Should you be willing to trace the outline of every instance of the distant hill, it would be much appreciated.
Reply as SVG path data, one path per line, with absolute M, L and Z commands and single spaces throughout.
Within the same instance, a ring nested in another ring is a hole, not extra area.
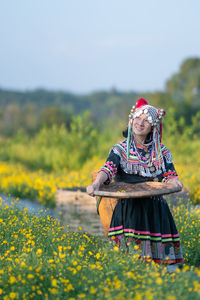
M 117 91 L 113 89 L 109 91 L 99 91 L 92 93 L 84 95 L 73 94 L 68 92 L 58 91 L 51 91 L 43 89 L 39 89 L 31 91 L 15 91 L 0 89 L 0 108 L 4 109 L 11 105 L 15 105 L 21 108 L 31 104 L 35 107 L 38 112 L 47 107 L 54 106 L 67 110 L 74 114 L 82 114 L 86 109 L 90 111 L 92 116 L 97 119 L 101 118 L 105 116 L 106 117 L 110 114 L 112 114 L 112 110 L 121 105 L 126 106 L 132 106 L 138 94 L 134 92 L 130 92 L 124 93 Z
M 89 109 L 89 102 L 87 97 L 81 96 L 77 96 L 70 93 L 56 91 L 56 92 L 43 89 L 39 89 L 31 91 L 15 91 L 0 89 L 0 106 L 5 107 L 11 104 L 15 104 L 21 106 L 21 107 L 29 103 L 35 104 L 37 106 L 38 110 L 45 107 L 50 106 L 61 106 L 70 107 L 70 109 L 74 108 L 77 112 L 82 110 Z
M 7 136 L 15 134 L 19 128 L 23 128 L 29 133 L 36 133 L 43 125 L 50 126 L 54 124 L 60 125 L 64 123 L 69 128 L 73 115 L 82 115 L 85 111 L 89 111 L 90 120 L 96 125 L 106 126 L 104 120 L 111 120 L 111 124 L 117 124 L 119 120 L 127 120 L 130 109 L 135 103 L 138 98 L 143 97 L 147 99 L 151 105 L 171 111 L 175 111 L 173 117 L 178 120 L 180 118 L 184 119 L 185 125 L 192 124 L 194 115 L 197 115 L 200 108 L 200 58 L 189 58 L 183 62 L 178 73 L 173 75 L 166 83 L 166 91 L 162 92 L 158 91 L 151 93 L 146 92 L 140 93 L 134 91 L 126 92 L 119 91 L 114 88 L 108 91 L 97 91 L 87 94 L 74 94 L 62 91 L 53 91 L 42 89 L 23 91 L 18 91 L 8 90 L 1 88 L 0 91 L 0 134 Z M 199 120 L 200 113 L 196 119 Z

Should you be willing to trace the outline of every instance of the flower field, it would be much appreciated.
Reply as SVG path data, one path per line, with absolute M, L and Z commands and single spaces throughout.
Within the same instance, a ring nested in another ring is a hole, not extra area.
M 102 165 L 102 161 L 98 162 L 96 157 L 92 160 L 86 164 L 84 168 L 80 172 L 76 171 L 68 171 L 64 170 L 58 172 L 46 173 L 42 170 L 36 171 L 30 171 L 26 168 L 20 164 L 14 164 L 3 162 L 0 163 L 0 191 L 4 194 L 8 195 L 22 198 L 35 199 L 43 205 L 51 207 L 55 207 L 55 197 L 57 188 L 62 188 L 83 187 L 89 185 L 91 181 L 91 177 L 90 174 L 93 168 L 98 168 Z
M 55 207 L 55 201 L 56 189 L 59 188 L 85 187 L 91 183 L 91 172 L 96 169 L 100 168 L 104 164 L 104 160 L 95 157 L 86 163 L 80 171 L 71 171 L 65 170 L 50 173 L 46 173 L 42 170 L 36 171 L 31 171 L 21 164 L 14 164 L 6 162 L 0 162 L 0 191 L 5 194 L 22 198 L 36 199 L 42 204 L 51 207 Z M 200 167 L 192 165 L 177 164 L 176 168 L 180 178 L 184 185 L 184 187 L 189 189 L 190 199 L 194 204 L 200 203 L 200 181 L 199 177 Z
M 166 266 L 158 265 L 153 262 L 143 262 L 138 260 L 137 251 L 134 256 L 120 251 L 108 242 L 84 232 L 79 228 L 78 232 L 71 232 L 70 227 L 64 228 L 54 219 L 48 216 L 31 214 L 26 210 L 21 211 L 16 208 L 15 203 L 11 208 L 0 202 L 0 299 L 81 299 L 135 299 L 140 300 L 163 299 L 163 294 L 166 299 L 200 299 L 200 210 L 188 203 L 188 207 L 181 205 L 171 209 L 180 235 L 185 262 L 182 268 L 170 273 Z M 0 163 L 0 187 L 1 193 L 22 198 L 35 199 L 43 205 L 53 207 L 55 206 L 56 188 L 86 187 L 91 181 L 90 172 L 103 166 L 104 160 L 94 157 L 83 165 L 80 171 L 70 171 L 66 169 L 59 170 L 46 173 L 43 169 L 32 171 L 23 164 L 5 161 Z M 179 163 L 179 159 L 175 166 L 181 180 L 190 192 L 191 204 L 200 204 L 200 185 L 198 162 L 196 165 Z
M 178 173 L 180 178 L 184 185 L 184 187 L 188 188 L 189 190 L 190 199 L 193 204 L 199 204 L 200 202 L 200 179 L 199 175 L 200 171 L 200 163 L 195 164 L 197 165 L 190 165 L 192 164 L 186 165 L 182 164 L 178 164 L 176 167 Z
M 163 295 L 168 299 L 200 299 L 200 244 L 199 240 L 200 234 L 200 210 L 188 209 L 181 206 L 173 212 L 180 234 L 185 260 L 183 268 L 171 273 L 167 271 L 167 267 L 150 262 L 142 262 L 137 259 L 137 254 L 132 255 L 119 251 L 117 247 L 112 247 L 109 242 L 103 241 L 97 237 L 91 236 L 79 228 L 79 232 L 71 232 L 69 227 L 67 231 L 54 219 L 48 216 L 38 216 L 28 213 L 27 210 L 19 211 L 15 206 L 9 207 L 0 201 L 0 298 L 5 300 L 10 299 L 133 299 L 163 299 Z

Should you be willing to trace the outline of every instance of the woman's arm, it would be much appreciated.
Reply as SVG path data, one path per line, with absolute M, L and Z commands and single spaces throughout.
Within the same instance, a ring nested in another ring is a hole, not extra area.
M 104 171 L 100 171 L 97 176 L 95 180 L 92 185 L 90 185 L 86 188 L 86 192 L 91 196 L 94 196 L 94 191 L 99 189 L 100 185 L 105 182 L 108 178 L 108 176 Z
M 181 186 L 179 187 L 183 188 L 183 185 L 181 181 L 179 180 L 178 175 L 175 169 L 173 162 L 172 156 L 170 150 L 165 147 L 164 150 L 163 155 L 166 171 L 166 172 L 162 174 L 163 178 L 163 182 L 173 184 L 175 186 Z
M 99 189 L 100 185 L 104 183 L 107 184 L 109 184 L 117 174 L 117 169 L 119 165 L 120 161 L 120 156 L 114 152 L 112 148 L 111 150 L 105 164 L 103 165 L 98 174 L 95 180 L 92 185 L 89 185 L 86 190 L 89 195 L 94 196 L 94 191 Z

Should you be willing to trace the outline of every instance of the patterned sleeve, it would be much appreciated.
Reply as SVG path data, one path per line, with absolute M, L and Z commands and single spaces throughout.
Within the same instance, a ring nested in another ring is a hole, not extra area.
M 101 171 L 105 172 L 108 176 L 108 178 L 105 182 L 104 184 L 109 184 L 116 175 L 117 173 L 117 169 L 119 165 L 120 160 L 120 156 L 114 152 L 112 148 L 111 150 L 105 164 L 102 167 L 99 171 L 99 172 Z
M 165 182 L 167 179 L 175 177 L 178 178 L 178 175 L 176 171 L 173 163 L 173 159 L 171 153 L 171 151 L 165 147 L 163 152 L 163 156 L 165 167 L 165 172 L 163 172 L 162 177 L 163 177 L 162 181 Z

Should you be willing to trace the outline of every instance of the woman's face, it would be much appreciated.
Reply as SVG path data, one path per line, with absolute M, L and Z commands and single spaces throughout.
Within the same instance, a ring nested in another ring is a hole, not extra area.
M 135 135 L 146 137 L 151 131 L 152 127 L 148 120 L 148 119 L 147 115 L 143 113 L 144 114 L 142 114 L 134 119 L 133 122 L 133 131 Z

